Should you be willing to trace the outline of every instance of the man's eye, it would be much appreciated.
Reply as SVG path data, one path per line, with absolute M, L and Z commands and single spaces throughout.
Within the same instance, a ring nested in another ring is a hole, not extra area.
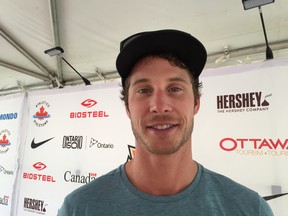
M 148 89 L 141 89 L 137 91 L 139 92 L 137 93 L 148 93 L 152 92 Z
M 176 92 L 181 91 L 181 88 L 177 87 L 173 87 L 169 89 L 168 92 Z

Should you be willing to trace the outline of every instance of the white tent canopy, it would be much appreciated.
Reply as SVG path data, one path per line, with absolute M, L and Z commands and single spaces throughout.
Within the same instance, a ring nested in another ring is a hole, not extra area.
M 65 50 L 63 57 L 80 73 L 94 84 L 100 80 L 112 80 L 118 77 L 115 66 L 115 60 L 119 50 L 119 42 L 128 36 L 137 32 L 169 28 L 186 31 L 200 39 L 206 47 L 209 55 L 206 69 L 265 60 L 265 52 L 266 46 L 258 8 L 245 11 L 241 1 L 224 0 L 216 2 L 212 0 L 203 1 L 171 0 L 167 1 L 161 0 L 136 1 L 130 0 L 119 1 L 115 0 L 106 1 L 102 0 L 87 0 L 83 1 L 69 0 L 0 0 L 0 43 L 1 47 L 0 58 L 0 95 L 43 88 L 50 88 L 59 87 L 59 82 L 65 85 L 84 84 L 79 76 L 66 64 L 57 57 L 49 57 L 43 51 L 59 45 Z M 274 58 L 288 58 L 288 0 L 276 0 L 275 3 L 266 5 L 262 8 L 269 44 L 273 51 Z

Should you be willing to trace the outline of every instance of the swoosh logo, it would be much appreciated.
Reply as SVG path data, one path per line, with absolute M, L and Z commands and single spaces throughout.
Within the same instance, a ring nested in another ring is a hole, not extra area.
M 263 197 L 266 201 L 274 199 L 285 195 L 288 195 L 288 193 L 283 193 L 281 194 L 277 194 L 269 196 Z
M 39 142 L 36 143 L 35 141 L 35 137 L 32 141 L 31 144 L 31 148 L 34 149 L 44 144 L 54 138 L 53 136 L 52 138 L 50 138 L 46 140 Z

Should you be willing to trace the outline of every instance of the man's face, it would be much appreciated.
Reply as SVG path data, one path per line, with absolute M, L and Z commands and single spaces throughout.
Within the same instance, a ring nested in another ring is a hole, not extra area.
M 126 107 L 127 113 L 131 121 L 132 129 L 135 136 L 137 148 L 141 148 L 146 150 L 151 153 L 159 155 L 169 155 L 176 152 L 180 147 L 191 143 L 191 134 L 193 129 L 194 115 L 198 112 L 199 106 L 199 100 L 196 107 L 194 103 L 194 96 L 191 81 L 187 71 L 172 65 L 167 60 L 156 57 L 147 57 L 134 66 L 129 79 L 130 86 L 128 93 L 128 107 Z

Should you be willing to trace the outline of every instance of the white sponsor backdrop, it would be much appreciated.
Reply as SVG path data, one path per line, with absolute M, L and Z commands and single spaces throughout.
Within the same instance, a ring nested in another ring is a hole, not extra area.
M 287 170 L 288 160 L 288 125 L 287 127 L 288 117 L 287 113 L 288 107 L 288 60 L 274 60 L 260 63 L 230 68 L 207 71 L 202 75 L 203 87 L 200 110 L 196 119 L 193 140 L 193 155 L 195 159 L 211 169 L 228 176 L 237 181 L 255 190 L 262 196 L 268 196 L 274 193 L 288 193 L 288 174 Z M 284 216 L 288 215 L 288 195 L 268 201 L 272 208 L 276 216 Z
M 25 116 L 23 120 L 19 118 L 9 121 L 0 121 L 1 130 L 5 129 L 16 132 L 21 139 L 19 153 L 13 155 L 8 159 L 7 155 L 0 155 L 0 164 L 8 170 L 15 170 L 14 175 L 8 176 L 9 180 L 3 180 L 0 170 L 0 199 L 9 196 L 10 201 L 8 206 L 0 205 L 1 215 L 10 215 L 10 209 L 13 205 L 11 215 L 55 215 L 64 198 L 69 192 L 115 168 L 126 161 L 129 154 L 128 145 L 134 145 L 134 140 L 123 104 L 119 98 L 120 94 L 119 82 L 93 86 L 73 87 L 61 89 L 35 92 L 17 98 L 1 97 L 1 113 L 21 112 L 21 108 L 25 108 Z M 201 77 L 203 84 L 200 112 L 196 115 L 193 139 L 193 157 L 208 168 L 223 174 L 255 190 L 262 196 L 288 192 L 288 176 L 287 172 L 288 158 L 287 124 L 288 96 L 288 60 L 271 60 L 270 61 L 230 68 L 204 71 Z M 287 216 L 288 195 L 268 201 L 277 216 Z M 12 193 L 16 198 L 11 201 Z M 13 182 L 17 173 L 17 182 Z M 8 109 L 2 107 L 3 102 Z M 17 157 L 19 162 L 19 167 L 17 167 Z M 12 140 L 16 144 L 20 141 Z M 15 126 L 10 128 L 10 124 Z M 21 130 L 17 131 L 20 126 Z
M 22 113 L 23 103 L 25 96 L 24 94 L 18 94 L 10 96 L 0 97 L 0 156 L 0 211 L 1 215 L 10 215 L 11 209 L 11 204 L 14 197 L 13 194 L 14 183 L 15 183 L 18 166 L 18 152 L 19 144 L 21 137 L 22 128 L 21 127 Z
M 128 145 L 134 144 L 133 140 L 128 138 L 130 129 L 129 124 L 125 115 L 125 110 L 119 98 L 119 83 L 103 85 L 99 87 L 85 87 L 56 90 L 29 94 L 28 104 L 29 108 L 27 127 L 28 129 L 22 168 L 18 206 L 18 211 L 17 215 L 30 215 L 33 213 L 42 213 L 46 212 L 46 215 L 56 215 L 57 211 L 61 204 L 65 195 L 78 187 L 115 168 L 126 161 Z M 41 200 L 39 209 L 33 209 L 30 203 L 32 199 Z M 35 148 L 32 145 L 33 140 L 36 145 L 43 141 L 49 140 Z

